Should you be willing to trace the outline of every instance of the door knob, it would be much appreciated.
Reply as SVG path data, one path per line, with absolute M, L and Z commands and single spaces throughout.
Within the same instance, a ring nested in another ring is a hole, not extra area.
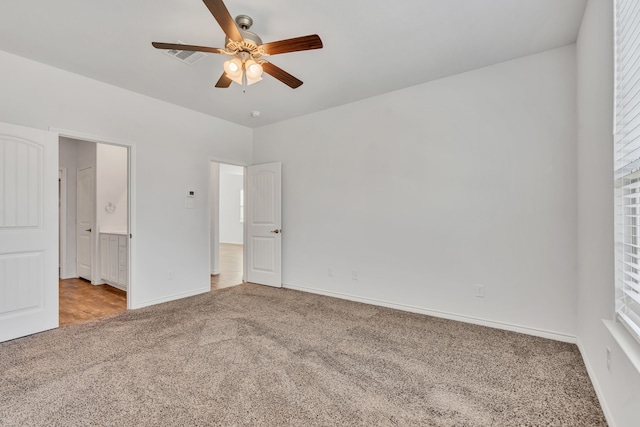
M 90 228 L 84 231 L 88 232 L 91 232 L 92 230 L 92 228 Z
M 271 234 L 272 233 L 278 234 L 281 233 L 282 230 L 280 229 L 274 229 L 276 230 L 271 230 Z

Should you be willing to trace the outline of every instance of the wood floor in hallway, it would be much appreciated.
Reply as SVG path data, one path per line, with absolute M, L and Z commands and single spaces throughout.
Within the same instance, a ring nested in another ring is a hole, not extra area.
M 211 276 L 211 289 L 215 290 L 237 285 L 242 283 L 243 275 L 243 245 L 239 244 L 220 243 L 219 248 L 219 254 L 220 274 Z
M 126 292 L 107 285 L 93 285 L 84 279 L 74 278 L 70 279 L 59 280 L 59 322 L 61 326 L 93 320 L 126 311 L 127 307 Z M 221 273 L 211 277 L 211 289 L 215 290 L 237 285 L 242 283 L 243 271 L 243 245 L 221 243 L 220 248 L 220 267 Z
M 108 285 L 93 285 L 84 279 L 74 278 L 72 279 L 59 280 L 59 320 L 60 326 L 83 322 L 119 313 L 125 311 L 127 307 L 126 292 Z

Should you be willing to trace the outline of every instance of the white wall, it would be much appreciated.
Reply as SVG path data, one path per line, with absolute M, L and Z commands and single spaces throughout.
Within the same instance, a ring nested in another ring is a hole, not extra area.
M 580 347 L 593 381 L 611 425 L 620 427 L 638 425 L 640 418 L 640 374 L 636 371 L 604 325 L 602 319 L 613 319 L 614 303 L 614 253 L 613 176 L 613 6 L 611 0 L 590 0 L 587 6 L 577 43 L 578 121 L 578 258 L 579 271 L 578 326 L 577 333 Z M 612 371 L 608 372 L 606 366 L 606 347 L 612 350 Z
M 123 147 L 104 144 L 97 144 L 96 160 L 97 164 L 96 169 L 96 228 L 103 232 L 127 232 L 127 148 Z M 109 202 L 115 209 L 107 209 Z
M 251 161 L 251 133 L 250 129 L 45 65 L 0 51 L 0 92 L 3 100 L 0 104 L 0 121 L 44 129 L 52 127 L 134 144 L 135 174 L 132 254 L 134 258 L 132 273 L 133 288 L 128 296 L 133 308 L 207 291 L 210 287 L 209 223 L 208 200 L 211 157 L 224 162 L 244 165 Z M 190 188 L 198 193 L 193 209 L 185 209 L 185 194 Z M 168 270 L 175 272 L 173 281 L 168 278 Z
M 223 165 L 220 165 L 220 199 L 219 206 L 220 222 L 219 226 L 220 238 L 221 243 L 243 244 L 243 223 L 240 222 L 240 194 L 244 184 L 243 172 L 243 168 L 231 165 Z
M 283 281 L 289 286 L 450 315 L 490 321 L 494 325 L 570 340 L 575 339 L 576 293 L 576 241 L 575 46 L 569 46 L 425 84 L 254 130 L 254 163 L 282 161 L 283 182 Z M 475 298 L 475 284 L 486 285 L 486 298 Z M 359 281 L 351 280 L 352 270 L 358 271 Z M 335 276 L 329 277 L 328 268 L 333 268 Z
M 66 252 L 65 273 L 63 278 L 68 278 L 77 277 L 77 271 L 76 256 L 77 252 L 76 229 L 76 207 L 77 177 L 76 173 L 77 167 L 77 141 L 72 139 L 64 138 L 60 138 L 59 145 L 59 166 L 67 169 L 67 179 L 66 188 L 67 192 L 66 213 Z

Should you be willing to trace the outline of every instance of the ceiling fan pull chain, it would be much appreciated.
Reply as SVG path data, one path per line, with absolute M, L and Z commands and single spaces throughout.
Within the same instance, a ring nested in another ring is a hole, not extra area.
M 246 71 L 244 63 L 243 64 L 243 72 L 242 76 L 243 88 L 243 93 L 246 93 L 247 84 L 247 80 Z

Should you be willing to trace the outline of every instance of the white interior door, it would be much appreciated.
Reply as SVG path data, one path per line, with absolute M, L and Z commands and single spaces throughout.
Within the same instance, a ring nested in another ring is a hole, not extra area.
M 41 130 L 0 123 L 0 342 L 58 327 L 58 286 L 57 275 L 58 253 L 58 214 L 57 203 L 58 139 L 57 134 Z
M 87 280 L 92 281 L 92 247 L 93 220 L 94 214 L 94 196 L 93 173 L 92 167 L 87 167 L 77 171 L 77 270 L 78 276 Z
M 247 277 L 245 281 L 277 287 L 282 287 L 281 263 L 281 163 L 270 163 L 266 164 L 247 167 L 247 212 L 245 220 L 247 224 L 246 251 L 247 266 L 246 271 Z

